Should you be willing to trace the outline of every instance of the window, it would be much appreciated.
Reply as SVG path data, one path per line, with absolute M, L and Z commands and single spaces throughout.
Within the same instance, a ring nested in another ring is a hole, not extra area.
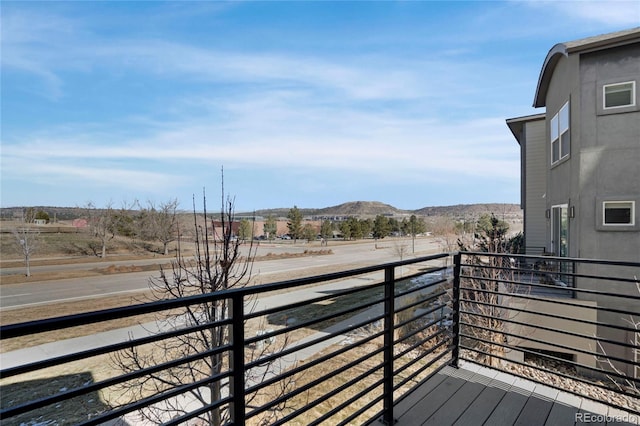
M 551 238 L 551 248 L 553 253 L 557 256 L 564 257 L 568 256 L 569 232 L 568 205 L 564 205 L 552 206 L 551 213 L 551 222 L 552 220 L 551 229 L 552 233 Z
M 635 201 L 603 201 L 603 224 L 609 226 L 616 226 L 627 225 L 634 226 L 635 222 Z
M 551 120 L 550 125 L 551 155 L 551 163 L 553 164 L 568 156 L 570 151 L 570 135 L 569 112 L 569 102 L 567 102 Z
M 604 109 L 623 107 L 635 105 L 635 81 L 627 82 L 605 85 L 603 87 L 603 95 Z

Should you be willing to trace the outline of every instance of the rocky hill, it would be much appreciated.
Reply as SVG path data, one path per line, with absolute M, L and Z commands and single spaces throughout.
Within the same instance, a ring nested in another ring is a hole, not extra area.
M 414 214 L 422 216 L 439 216 L 462 217 L 478 217 L 484 214 L 493 214 L 499 217 L 505 217 L 522 216 L 522 211 L 519 204 L 515 204 L 490 203 L 486 204 L 462 204 L 450 206 L 427 207 L 413 211 Z
M 522 212 L 519 205 L 515 204 L 492 203 L 486 204 L 462 204 L 450 206 L 442 206 L 426 207 L 415 210 L 403 210 L 382 202 L 372 201 L 355 201 L 324 208 L 299 208 L 304 217 L 314 216 L 318 217 L 331 216 L 346 216 L 373 217 L 377 215 L 398 216 L 405 216 L 413 214 L 420 216 L 445 216 L 455 218 L 476 218 L 485 213 L 492 213 L 501 218 L 508 219 L 522 217 Z M 69 220 L 82 217 L 86 213 L 83 208 L 73 207 L 62 207 L 38 206 L 33 209 L 37 211 L 41 210 L 47 212 L 52 219 L 63 220 Z M 5 220 L 18 219 L 22 218 L 23 207 L 0 208 L 0 217 Z M 266 217 L 270 215 L 277 217 L 286 217 L 291 208 L 266 209 L 254 211 L 256 216 Z M 253 216 L 254 212 L 236 212 L 238 216 Z
M 476 218 L 483 214 L 494 214 L 501 218 L 513 218 L 523 216 L 519 204 L 494 203 L 482 204 L 463 204 L 448 206 L 425 207 L 417 210 L 403 210 L 382 202 L 372 201 L 353 201 L 330 207 L 316 209 L 300 208 L 301 213 L 305 216 L 355 216 L 364 217 L 380 215 L 401 216 L 414 214 L 420 216 L 445 216 L 455 218 Z M 286 217 L 290 208 L 277 209 L 257 210 L 255 215 L 265 217 L 271 215 L 275 217 Z

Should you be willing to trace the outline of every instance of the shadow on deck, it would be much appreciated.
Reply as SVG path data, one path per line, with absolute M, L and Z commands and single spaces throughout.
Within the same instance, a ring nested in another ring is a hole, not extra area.
M 517 425 L 530 426 L 555 425 L 562 426 L 580 424 L 605 425 L 636 425 L 640 423 L 639 417 L 596 402 L 567 393 L 502 372 L 470 363 L 464 363 L 463 367 L 458 369 L 448 366 L 416 388 L 412 393 L 398 403 L 394 410 L 398 420 L 396 426 L 441 425 L 474 426 L 478 425 L 505 426 Z

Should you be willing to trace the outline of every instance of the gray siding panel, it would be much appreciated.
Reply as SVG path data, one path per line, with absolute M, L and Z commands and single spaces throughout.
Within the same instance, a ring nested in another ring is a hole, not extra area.
M 546 219 L 545 215 L 546 207 L 546 184 L 548 164 L 546 146 L 546 128 L 544 119 L 527 123 L 525 132 L 526 166 L 525 192 L 526 196 L 525 225 L 525 233 L 526 245 L 531 253 L 536 253 L 540 247 L 546 247 Z

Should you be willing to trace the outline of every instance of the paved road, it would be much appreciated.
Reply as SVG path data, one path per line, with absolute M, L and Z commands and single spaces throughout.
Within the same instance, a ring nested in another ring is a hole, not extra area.
M 143 291 L 148 289 L 149 279 L 158 273 L 148 272 L 139 272 L 93 277 L 44 281 L 7 285 L 1 285 L 0 290 L 0 309 L 11 309 L 57 302 L 77 300 Z M 264 275 L 327 266 L 354 265 L 368 265 L 399 260 L 397 245 L 406 244 L 410 254 L 412 241 L 386 239 L 376 242 L 362 242 L 351 244 L 329 245 L 333 255 L 310 256 L 270 261 L 259 261 L 254 263 L 253 274 Z M 440 251 L 437 243 L 432 238 L 416 239 L 416 255 L 423 255 Z M 308 249 L 319 250 L 319 245 L 287 245 L 285 250 L 282 246 L 272 247 L 262 244 L 259 249 L 261 253 L 282 251 L 293 252 Z M 103 269 L 111 264 L 122 263 L 129 265 L 137 264 L 137 261 L 114 261 L 75 265 L 74 268 L 93 269 L 98 265 Z M 49 265 L 38 268 L 51 268 Z

